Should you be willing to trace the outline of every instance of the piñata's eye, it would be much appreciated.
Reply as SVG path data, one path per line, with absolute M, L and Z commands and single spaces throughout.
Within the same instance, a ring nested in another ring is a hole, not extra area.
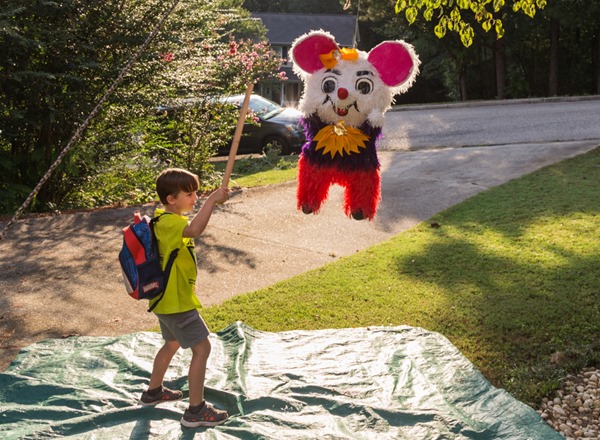
M 337 81 L 335 78 L 331 77 L 327 77 L 322 81 L 322 85 L 321 87 L 323 92 L 328 94 L 334 92 L 336 89 L 337 85 Z
M 362 78 L 356 81 L 356 90 L 360 93 L 364 95 L 369 94 L 373 89 L 373 84 L 371 80 L 366 78 Z

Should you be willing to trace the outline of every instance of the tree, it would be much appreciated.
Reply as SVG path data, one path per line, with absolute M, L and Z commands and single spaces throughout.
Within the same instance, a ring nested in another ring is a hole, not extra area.
M 7 191 L 7 186 L 18 182 L 21 192 L 28 191 L 56 157 L 61 145 L 86 114 L 123 61 L 131 52 L 131 47 L 141 44 L 144 27 L 139 26 L 139 20 L 149 19 L 165 8 L 157 5 L 125 5 L 115 1 L 108 1 L 102 5 L 74 0 L 67 0 L 61 4 L 51 1 L 27 2 L 24 6 L 21 1 L 7 0 L 1 12 L 3 24 L 0 33 L 0 49 L 3 54 L 0 70 L 0 123 L 3 149 L 0 163 L 3 168 L 2 186 L 3 200 L 15 195 L 15 191 Z M 42 190 L 38 198 L 54 202 L 69 184 L 64 173 L 76 173 L 77 154 L 69 158 Z M 17 191 L 16 198 L 22 195 Z
M 361 36 L 368 49 L 386 38 L 404 38 L 415 44 L 423 62 L 419 79 L 410 92 L 418 92 L 423 83 L 431 84 L 435 76 L 444 78 L 445 94 L 441 91 L 434 96 L 446 96 L 454 99 L 467 97 L 471 99 L 510 98 L 553 95 L 600 93 L 600 3 L 581 0 L 553 0 L 532 19 L 526 14 L 520 13 L 514 14 L 508 9 L 500 11 L 503 22 L 504 36 L 499 39 L 495 32 L 488 32 L 477 22 L 472 14 L 462 14 L 463 20 L 469 24 L 474 34 L 472 45 L 467 49 L 459 38 L 436 38 L 435 28 L 439 25 L 438 17 L 427 22 L 423 14 L 418 14 L 413 23 L 409 25 L 404 14 L 395 14 L 396 0 L 361 0 Z M 401 99 L 413 96 L 428 100 L 431 95 L 430 90 L 439 89 L 439 80 L 433 87 L 427 87 L 418 94 L 409 94 Z M 359 4 L 355 0 L 353 9 Z
M 503 18 L 506 7 L 506 0 L 397 0 L 395 8 L 396 13 L 403 13 L 410 24 L 414 23 L 420 13 L 427 22 L 438 20 L 433 30 L 438 38 L 443 38 L 448 31 L 459 33 L 462 44 L 467 48 L 472 44 L 475 33 L 473 26 L 469 19 L 474 19 L 486 33 L 493 28 L 498 38 L 502 38 L 504 34 Z M 543 9 L 546 5 L 546 0 L 513 0 L 512 11 L 517 12 L 522 12 L 530 17 L 534 17 L 538 9 Z
M 55 159 L 72 134 L 125 64 L 142 43 L 152 27 L 172 3 L 155 0 L 108 0 L 101 2 L 78 0 L 22 2 L 18 0 L 5 0 L 0 7 L 0 51 L 4 55 L 0 61 L 0 210 L 10 212 L 22 201 Z M 110 101 L 89 128 L 85 137 L 55 172 L 37 195 L 37 209 L 59 206 L 68 194 L 113 157 L 138 148 L 137 140 L 144 123 L 161 103 L 181 96 L 200 96 L 239 91 L 240 82 L 233 79 L 248 80 L 246 74 L 265 73 L 265 69 L 274 73 L 277 60 L 271 60 L 265 50 L 257 56 L 267 57 L 267 63 L 254 62 L 253 69 L 247 68 L 255 50 L 250 43 L 237 49 L 238 68 L 223 74 L 221 54 L 228 53 L 232 39 L 239 35 L 260 37 L 265 31 L 240 8 L 241 0 L 213 0 L 205 2 L 182 2 L 145 54 L 133 67 Z
M 574 93 L 570 88 L 577 88 L 584 89 L 588 93 L 600 93 L 600 3 L 582 0 L 553 0 L 544 11 L 544 18 L 550 22 L 550 49 L 548 91 L 549 95 L 557 95 L 561 93 Z
M 489 35 L 482 30 L 477 30 L 482 38 L 476 39 L 473 47 L 467 49 L 458 39 L 447 38 L 439 39 L 434 32 L 435 23 L 420 16 L 410 26 L 402 15 L 396 14 L 393 7 L 395 0 L 361 0 L 360 7 L 362 45 L 367 50 L 385 39 L 403 39 L 414 45 L 423 63 L 420 70 L 419 79 L 408 94 L 400 96 L 397 102 L 420 102 L 477 99 L 493 97 L 495 93 L 487 91 L 489 79 L 495 77 L 495 73 L 485 63 L 489 63 L 493 44 Z M 358 2 L 352 2 L 352 8 L 358 8 Z

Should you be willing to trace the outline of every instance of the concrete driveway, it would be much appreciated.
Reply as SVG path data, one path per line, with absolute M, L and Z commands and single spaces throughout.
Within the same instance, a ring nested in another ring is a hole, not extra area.
M 200 238 L 199 295 L 204 305 L 217 304 L 241 293 L 250 292 L 323 265 L 383 241 L 482 191 L 561 160 L 584 153 L 600 145 L 600 140 L 571 142 L 415 151 L 389 151 L 380 153 L 382 168 L 382 201 L 376 218 L 373 222 L 350 220 L 342 211 L 342 189 L 336 185 L 331 188 L 329 197 L 319 214 L 304 215 L 295 209 L 295 182 L 265 188 L 245 190 L 234 196 L 214 214 L 204 236 Z

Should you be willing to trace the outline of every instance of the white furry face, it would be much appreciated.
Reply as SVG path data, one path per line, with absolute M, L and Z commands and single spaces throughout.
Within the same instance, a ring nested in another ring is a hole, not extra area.
M 322 121 L 331 125 L 342 121 L 348 126 L 358 127 L 368 120 L 374 126 L 379 126 L 383 124 L 384 113 L 390 108 L 393 97 L 393 92 L 392 88 L 383 83 L 377 71 L 368 60 L 366 52 L 358 51 L 359 57 L 354 61 L 340 59 L 332 70 L 323 68 L 311 74 L 302 72 L 305 85 L 303 94 L 300 104 L 300 110 L 306 115 L 316 113 Z

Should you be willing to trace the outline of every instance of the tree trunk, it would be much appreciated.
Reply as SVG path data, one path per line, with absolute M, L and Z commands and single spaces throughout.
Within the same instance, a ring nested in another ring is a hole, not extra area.
M 506 69 L 506 60 L 505 53 L 504 40 L 500 39 L 496 39 L 494 43 L 494 57 L 496 80 L 496 99 L 505 99 Z
M 529 76 L 528 82 L 529 84 L 529 96 L 538 96 L 542 94 L 544 90 L 540 90 L 538 86 L 538 73 L 540 69 L 538 54 L 540 53 L 539 46 L 539 42 L 536 38 L 534 45 L 534 50 L 532 54 L 532 70 Z
M 548 92 L 549 96 L 558 96 L 558 82 L 559 50 L 559 43 L 560 23 L 555 19 L 551 19 L 550 57 L 549 76 L 549 87 Z
M 459 89 L 461 101 L 467 101 L 468 97 L 467 96 L 467 89 L 466 70 L 463 64 L 459 68 Z
M 600 94 L 600 26 L 599 26 L 596 31 L 596 39 L 595 46 L 596 52 L 595 63 L 596 85 L 596 94 Z

